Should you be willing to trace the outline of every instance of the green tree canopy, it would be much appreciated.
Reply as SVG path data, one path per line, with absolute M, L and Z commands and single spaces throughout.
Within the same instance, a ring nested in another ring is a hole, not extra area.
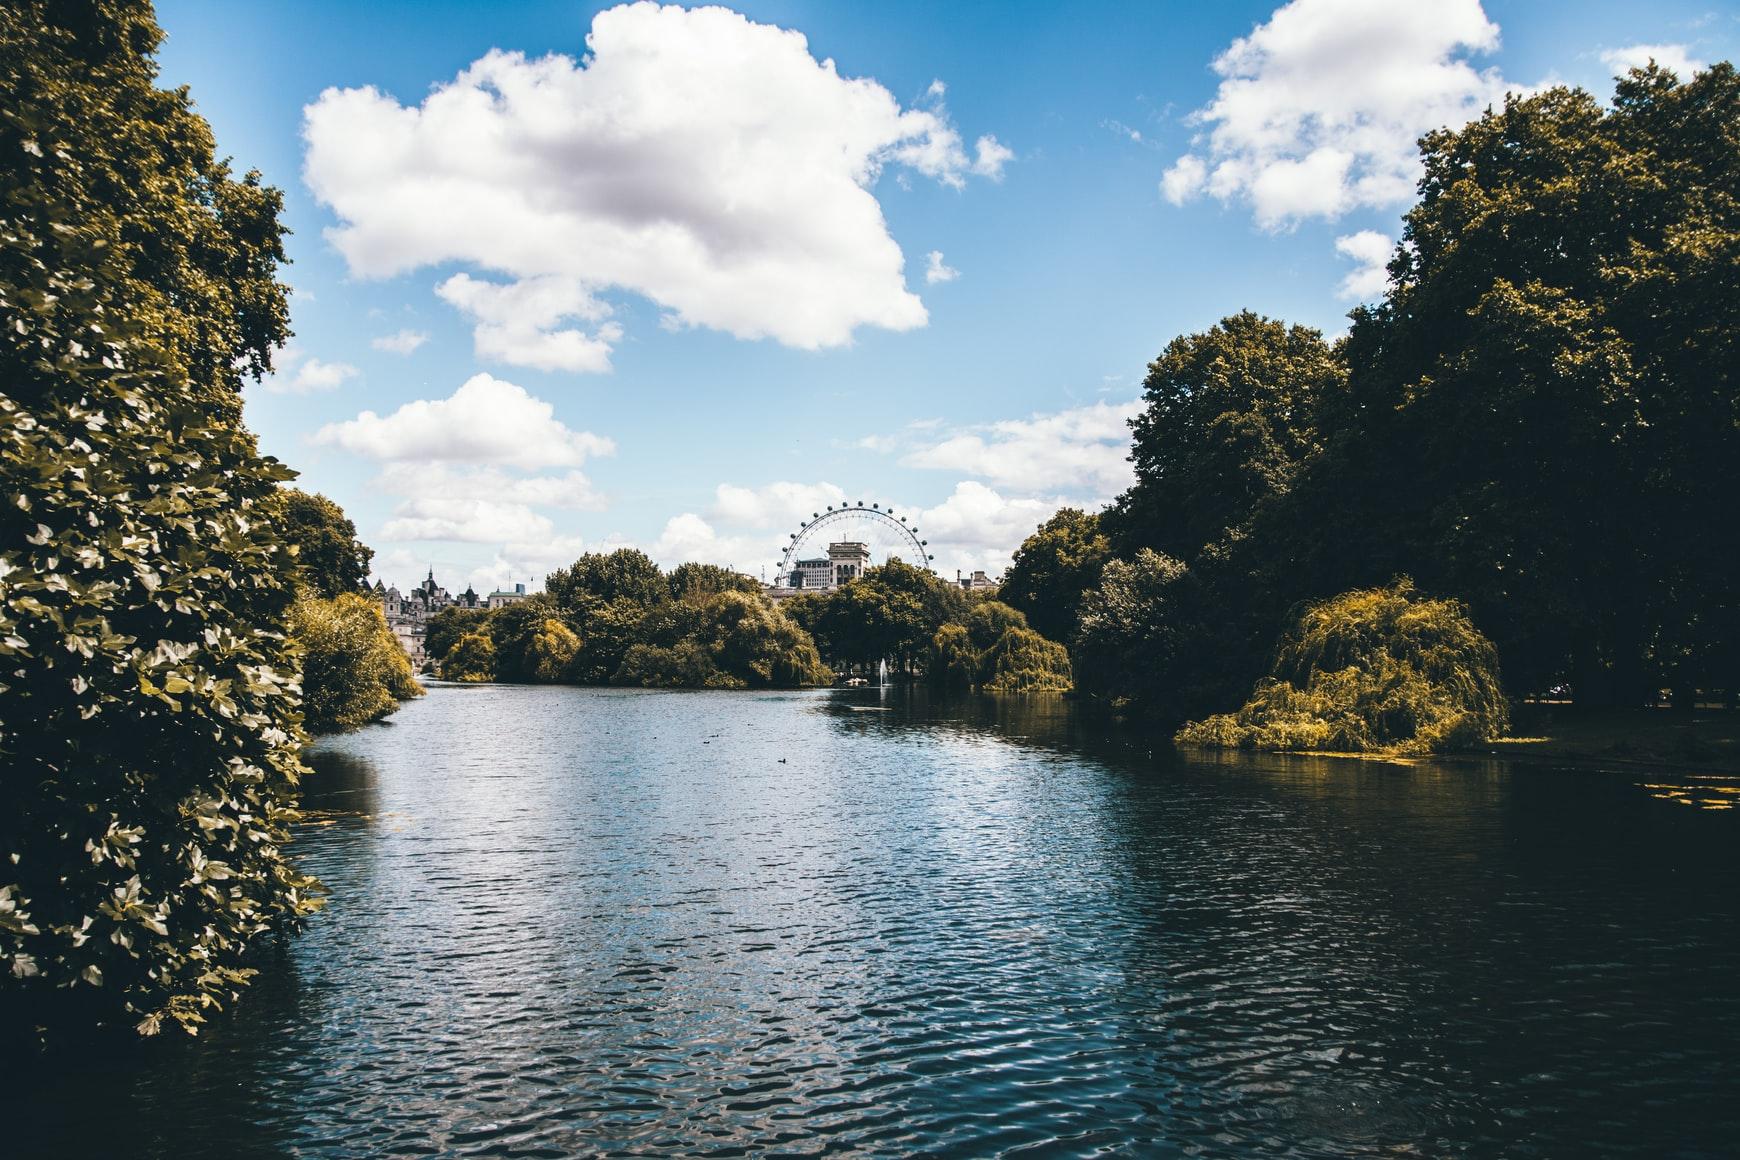
M 699 599 L 725 592 L 759 594 L 762 586 L 753 578 L 718 565 L 694 563 L 684 563 L 676 567 L 666 578 L 672 599 Z
M 1284 324 L 1247 311 L 1224 319 L 1207 332 L 1176 338 L 1149 368 L 1144 384 L 1145 410 L 1132 421 L 1135 483 L 1104 516 L 1103 524 L 1121 555 L 1146 546 L 1189 563 L 1208 545 L 1245 526 L 1261 503 L 1286 491 L 1300 463 L 1312 452 L 1315 441 L 1314 415 L 1321 397 L 1339 387 L 1345 374 L 1341 360 L 1315 329 Z
M 157 88 L 154 54 L 163 36 L 145 0 L 16 0 L 0 13 L 0 138 L 8 159 L 0 186 L 8 217 L 40 239 L 59 226 L 76 226 L 87 272 L 98 253 L 115 303 L 140 334 L 150 335 L 164 374 L 215 423 L 233 427 L 240 423 L 239 380 L 271 369 L 271 351 L 289 337 L 287 289 L 275 276 L 283 259 L 280 191 L 262 185 L 256 172 L 233 180 L 226 163 L 216 158 L 210 126 L 194 112 L 188 90 Z
M 1385 303 L 1356 313 L 1347 349 L 1352 372 L 1347 391 L 1323 409 L 1330 445 L 1277 516 L 1277 554 L 1293 556 L 1319 592 L 1365 584 L 1392 572 L 1409 571 L 1434 589 L 1464 594 L 1525 690 L 1570 678 L 1579 701 L 1636 704 L 1664 680 L 1736 681 L 1706 666 L 1740 627 L 1740 540 L 1710 532 L 1710 514 L 1729 509 L 1733 463 L 1740 462 L 1740 395 L 1734 378 L 1740 321 L 1740 76 L 1720 63 L 1683 85 L 1661 69 L 1635 72 L 1620 82 L 1611 108 L 1581 90 L 1557 88 L 1507 103 L 1463 128 L 1427 135 L 1421 203 L 1409 214 Z
M 307 731 L 315 735 L 352 731 L 393 712 L 402 701 L 424 694 L 415 679 L 409 659 L 388 627 L 380 603 L 368 595 L 348 591 L 326 600 L 305 591 L 293 607 L 289 625 L 293 639 L 301 651 L 304 724 Z
M 329 599 L 361 589 L 366 583 L 373 551 L 357 539 L 355 525 L 335 502 L 320 494 L 312 494 L 296 488 L 283 488 L 279 493 L 280 506 L 273 520 L 279 537 L 296 548 L 297 573 L 302 583 L 316 594 Z
M 1001 601 L 1025 614 L 1030 626 L 1052 640 L 1065 641 L 1073 634 L 1082 594 L 1098 582 L 1101 570 L 1110 556 L 1110 542 L 1101 529 L 1099 516 L 1066 506 L 1045 522 L 1019 546 L 997 594 Z
M 624 548 L 607 553 L 586 553 L 569 566 L 558 569 L 547 576 L 545 589 L 556 607 L 566 613 L 584 613 L 592 607 L 616 600 L 627 600 L 645 608 L 671 598 L 670 587 L 657 565 L 644 553 L 636 549 Z
M 271 531 L 277 484 L 291 476 L 238 427 L 240 375 L 264 369 L 285 333 L 276 192 L 229 178 L 185 92 L 156 90 L 150 53 L 161 38 L 143 2 L 21 3 L 0 7 L 0 272 L 0 570 L 0 760 L 6 799 L 0 830 L 0 1039 L 77 1024 L 193 1027 L 234 996 L 250 974 L 242 956 L 261 933 L 311 911 L 318 886 L 285 858 L 300 766 L 296 663 L 284 636 L 293 559 Z

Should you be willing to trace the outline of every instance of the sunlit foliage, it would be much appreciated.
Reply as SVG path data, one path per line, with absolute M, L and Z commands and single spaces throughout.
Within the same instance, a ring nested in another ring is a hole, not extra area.
M 495 679 L 496 648 L 487 633 L 482 631 L 463 634 L 439 661 L 438 673 L 442 680 L 460 682 L 487 682 Z
M 1422 598 L 1405 579 L 1383 589 L 1355 591 L 1309 607 L 1280 643 L 1271 676 L 1258 684 L 1249 702 L 1235 714 L 1215 716 L 1187 726 L 1177 734 L 1180 743 L 1213 747 L 1294 750 L 1441 752 L 1468 749 L 1501 735 L 1508 718 L 1494 648 L 1473 626 L 1459 602 Z
M 394 712 L 402 701 L 424 693 L 413 674 L 410 660 L 388 627 L 379 602 L 363 593 L 347 592 L 328 600 L 306 592 L 294 604 L 289 623 L 291 635 L 301 651 L 304 726 L 310 734 L 349 732 Z
M 1005 693 L 1066 692 L 1072 688 L 1071 667 L 1067 651 L 1063 645 L 1048 640 L 1033 630 L 1015 627 L 1004 632 L 980 660 L 982 687 L 986 692 Z
M 65 5 L 24 1 L 0 7 L 0 325 L 0 736 L 0 1041 L 80 1025 L 195 1028 L 249 978 L 243 952 L 263 933 L 311 911 L 319 886 L 285 858 L 300 766 L 295 660 L 284 633 L 295 561 L 271 528 L 278 483 L 290 477 L 238 424 L 240 375 L 266 368 L 287 319 L 275 190 L 229 178 L 185 92 L 155 89 L 151 53 L 160 36 L 144 3 Z

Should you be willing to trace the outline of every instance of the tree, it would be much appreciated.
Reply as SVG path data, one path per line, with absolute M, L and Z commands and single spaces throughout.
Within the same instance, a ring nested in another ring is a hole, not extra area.
M 1007 630 L 980 659 L 981 686 L 988 692 L 1007 693 L 1066 692 L 1072 688 L 1071 666 L 1067 650 L 1060 644 L 1047 640 L 1034 630 L 1016 627 Z
M 1259 683 L 1247 704 L 1236 715 L 1221 715 L 1186 726 L 1177 736 L 1181 743 L 1213 747 L 1300 750 L 1439 752 L 1471 748 L 1501 736 L 1509 715 L 1492 644 L 1474 628 L 1460 602 L 1422 598 L 1405 578 L 1385 588 L 1352 592 L 1307 608 L 1278 646 L 1271 676 Z
M 107 0 L 72 6 L 27 0 L 0 8 L 0 243 L 0 541 L 0 761 L 7 802 L 0 819 L 0 1039 L 87 1025 L 192 1029 L 236 995 L 250 975 L 243 954 L 266 930 L 291 924 L 316 906 L 319 886 L 286 858 L 300 763 L 295 659 L 284 636 L 293 561 L 268 519 L 288 470 L 264 457 L 238 423 L 240 375 L 269 368 L 271 348 L 285 337 L 278 198 L 252 175 L 238 183 L 212 158 L 210 133 L 183 91 L 156 90 L 150 53 L 160 38 L 146 4 Z
M 1144 384 L 1145 410 L 1131 421 L 1136 482 L 1103 516 L 1102 523 L 1120 556 L 1147 547 L 1190 564 L 1206 546 L 1245 526 L 1261 503 L 1286 492 L 1300 463 L 1312 452 L 1316 437 L 1313 421 L 1320 397 L 1337 388 L 1346 375 L 1340 358 L 1315 329 L 1287 325 L 1246 311 L 1226 318 L 1206 332 L 1176 338 L 1150 367 Z
M 424 650 L 427 657 L 438 665 L 465 635 L 478 632 L 488 633 L 487 626 L 491 613 L 486 609 L 451 606 L 442 609 L 429 618 L 425 625 Z
M 964 621 L 972 645 L 980 653 L 993 646 L 1004 632 L 1012 628 L 1026 629 L 1030 627 L 1027 618 L 1019 611 L 998 601 L 983 601 L 974 605 Z
M 753 578 L 718 565 L 694 563 L 682 563 L 667 576 L 668 589 L 673 600 L 696 600 L 726 592 L 759 594 L 762 585 Z
M 290 622 L 291 634 L 302 654 L 303 726 L 314 735 L 351 731 L 394 712 L 402 701 L 422 695 L 424 691 L 416 681 L 408 657 L 389 628 L 378 601 L 358 592 L 344 592 L 329 600 L 304 592 L 293 607 Z
M 825 595 L 795 598 L 787 603 L 792 615 L 813 634 L 823 655 L 830 661 L 870 668 L 885 658 L 905 673 L 928 654 L 932 636 L 945 623 L 964 620 L 970 602 L 962 591 L 925 570 L 892 558 L 888 563 L 867 569 L 864 575 Z
M 539 682 L 556 683 L 565 678 L 579 647 L 579 638 L 559 618 L 547 617 L 531 640 L 532 674 Z
M 830 683 L 834 677 L 819 655 L 811 636 L 761 595 L 729 590 L 708 599 L 704 606 L 716 665 L 748 687 L 792 687 Z
M 8 215 L 40 238 L 56 224 L 77 228 L 84 272 L 99 255 L 115 307 L 151 342 L 165 377 L 216 426 L 240 427 L 240 376 L 256 377 L 271 369 L 271 352 L 289 337 L 287 287 L 275 279 L 283 256 L 282 195 L 251 172 L 238 181 L 214 154 L 214 139 L 186 89 L 158 89 L 153 55 L 163 36 L 144 0 L 88 0 L 73 5 L 46 0 L 16 0 L 0 17 L 0 127 L 8 157 L 4 187 Z
M 355 526 L 338 505 L 323 495 L 311 494 L 295 488 L 283 488 L 279 494 L 281 506 L 274 520 L 279 537 L 296 548 L 297 574 L 301 583 L 318 595 L 330 599 L 365 587 L 373 551 L 357 539 Z
M 1099 585 L 1084 596 L 1073 646 L 1076 680 L 1083 691 L 1111 702 L 1117 707 L 1160 718 L 1177 718 L 1186 689 L 1198 679 L 1193 669 L 1200 659 L 1190 645 L 1195 634 L 1191 619 L 1199 610 L 1187 596 L 1189 570 L 1179 561 L 1144 548 L 1130 561 L 1112 560 L 1103 569 Z
M 623 547 L 607 554 L 587 553 L 568 566 L 547 575 L 545 589 L 557 608 L 565 613 L 583 615 L 592 607 L 616 600 L 627 600 L 645 608 L 671 598 L 671 590 L 657 565 L 644 552 Z
M 567 643 L 551 633 L 548 624 L 553 619 L 565 629 L 551 599 L 544 593 L 490 611 L 486 626 L 495 651 L 495 679 L 503 682 L 534 683 L 540 680 L 540 667 L 549 663 L 551 651 L 560 651 Z M 544 637 L 546 648 L 540 650 L 539 638 Z M 575 653 L 569 652 L 570 661 Z
M 933 636 L 930 655 L 927 666 L 927 674 L 932 683 L 940 687 L 959 691 L 971 688 L 979 681 L 979 657 L 982 650 L 976 648 L 967 627 L 952 623 L 943 625 Z
M 440 679 L 459 682 L 486 682 L 495 680 L 496 648 L 487 633 L 479 631 L 464 634 L 446 654 L 439 667 Z
M 1537 689 L 1570 678 L 1579 703 L 1639 705 L 1664 680 L 1734 683 L 1735 675 L 1700 667 L 1726 654 L 1718 636 L 1740 624 L 1740 551 L 1733 536 L 1711 534 L 1708 514 L 1729 508 L 1733 462 L 1740 461 L 1735 375 L 1740 306 L 1740 79 L 1731 65 L 1719 63 L 1683 86 L 1661 69 L 1636 71 L 1620 82 L 1611 109 L 1583 91 L 1558 88 L 1508 102 L 1465 127 L 1424 138 L 1425 177 L 1391 270 L 1393 290 L 1379 307 L 1356 312 L 1348 343 L 1349 387 L 1323 411 L 1333 438 L 1276 517 L 1279 523 L 1319 510 L 1310 543 L 1295 537 L 1287 552 L 1319 592 L 1359 586 L 1405 570 L 1435 590 L 1461 593 L 1491 633 L 1520 687 Z
M 1018 547 L 997 595 L 1001 601 L 1024 613 L 1030 625 L 1049 639 L 1065 641 L 1073 634 L 1082 594 L 1098 583 L 1100 572 L 1111 553 L 1110 542 L 1101 529 L 1099 516 L 1073 508 L 1063 508 L 1045 522 Z
M 602 685 L 612 683 L 630 648 L 642 641 L 641 622 L 649 615 L 646 606 L 624 596 L 595 606 L 580 627 L 580 647 L 571 665 L 572 679 L 581 684 Z

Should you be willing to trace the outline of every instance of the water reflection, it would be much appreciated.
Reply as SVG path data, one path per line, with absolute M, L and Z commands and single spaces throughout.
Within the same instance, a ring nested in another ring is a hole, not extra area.
M 1739 1031 L 1735 815 L 1686 809 L 1625 777 L 1475 764 L 1383 764 L 1237 755 L 1184 760 L 1153 738 L 1084 722 L 1062 698 L 933 698 L 916 689 L 749 695 L 492 687 L 434 691 L 381 728 L 319 746 L 297 851 L 335 891 L 330 908 L 272 958 L 246 1004 L 199 1042 L 155 1044 L 102 1072 L 35 1077 L 12 1122 L 29 1113 L 25 1153 L 96 1154 L 85 1107 L 115 1108 L 144 1155 L 717 1153 L 1044 1154 L 1534 1154 L 1720 1152 L 1740 1129 L 1740 1079 L 1727 1064 Z

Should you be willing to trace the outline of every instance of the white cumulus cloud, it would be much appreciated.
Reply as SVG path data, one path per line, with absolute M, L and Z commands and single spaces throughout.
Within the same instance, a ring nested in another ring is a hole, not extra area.
M 824 482 L 810 484 L 788 481 L 780 481 L 757 488 L 726 484 L 717 487 L 710 515 L 722 523 L 756 529 L 794 527 L 828 505 L 842 503 L 846 497 L 844 490 L 835 484 Z
M 1373 230 L 1363 230 L 1353 234 L 1339 237 L 1335 241 L 1337 253 L 1356 262 L 1356 267 L 1345 276 L 1339 287 L 1339 293 L 1342 299 L 1365 302 L 1372 301 L 1382 297 L 1390 283 L 1387 268 L 1395 243 L 1389 236 Z
M 960 482 L 945 501 L 920 513 L 917 520 L 937 559 L 932 565 L 941 575 L 951 576 L 956 569 L 967 573 L 979 568 L 997 576 L 1007 569 L 1014 550 L 1066 502 L 1055 498 L 1009 498 L 982 483 L 970 480 Z
M 927 264 L 925 272 L 925 279 L 928 285 L 949 282 L 959 278 L 958 270 L 944 263 L 942 252 L 934 250 L 927 253 Z
M 522 504 L 503 502 L 480 496 L 456 497 L 412 496 L 397 507 L 394 517 L 381 527 L 381 536 L 388 541 L 447 541 L 496 543 L 506 540 L 532 540 L 549 536 L 554 530 L 553 521 Z
M 763 567 L 778 561 L 781 549 L 773 538 L 767 535 L 722 534 L 699 514 L 686 512 L 670 518 L 659 536 L 649 548 L 647 553 L 662 567 L 669 569 L 687 562 L 714 564 L 760 577 Z
M 428 333 L 407 328 L 391 334 L 376 337 L 371 340 L 371 345 L 374 349 L 389 353 L 401 355 L 409 355 L 426 343 L 429 337 Z
M 400 461 L 384 464 L 376 484 L 390 494 L 446 501 L 484 498 L 494 501 L 568 510 L 600 511 L 607 507 L 606 500 L 582 471 L 545 475 L 521 475 L 496 467 L 465 466 L 433 461 Z
M 355 366 L 342 362 L 330 362 L 309 356 L 294 344 L 288 344 L 274 352 L 274 372 L 261 380 L 260 386 L 269 393 L 301 395 L 328 392 L 361 373 Z
M 1291 0 L 1247 36 L 1236 40 L 1212 63 L 1221 80 L 1215 98 L 1193 116 L 1205 132 L 1163 175 L 1162 192 L 1177 205 L 1204 192 L 1222 201 L 1245 200 L 1263 228 L 1281 228 L 1307 217 L 1333 218 L 1358 207 L 1388 207 L 1411 199 L 1419 175 L 1416 139 L 1427 130 L 1464 124 L 1512 89 L 1495 68 L 1477 69 L 1467 58 L 1496 50 L 1500 32 L 1476 0 L 1398 3 L 1393 0 Z
M 410 107 L 373 87 L 327 90 L 305 110 L 305 181 L 340 221 L 328 234 L 356 276 L 385 277 L 437 263 L 466 262 L 516 281 L 561 276 L 599 293 L 613 287 L 647 296 L 675 322 L 810 349 L 847 344 L 859 325 L 905 331 L 928 321 L 923 303 L 905 286 L 903 254 L 889 233 L 873 187 L 884 167 L 895 166 L 958 188 L 974 175 L 996 180 L 1013 154 L 992 136 L 979 137 L 970 153 L 934 90 L 931 108 L 904 108 L 874 79 L 843 77 L 831 60 L 815 60 L 804 36 L 716 7 L 687 9 L 642 3 L 602 11 L 593 20 L 584 60 L 493 51 Z M 605 333 L 537 328 L 532 335 L 491 335 L 486 357 L 524 356 L 526 364 L 600 369 Z M 549 345 L 537 335 L 574 335 Z
M 508 465 L 528 470 L 581 465 L 590 455 L 608 455 L 615 449 L 611 440 L 583 431 L 574 431 L 554 417 L 554 407 L 512 383 L 479 373 L 466 381 L 447 399 L 413 401 L 384 417 L 367 410 L 351 420 L 325 425 L 314 435 L 314 441 L 380 460 L 416 460 Z
M 1652 60 L 1662 67 L 1671 70 L 1683 81 L 1688 81 L 1706 66 L 1706 62 L 1692 56 L 1689 47 L 1683 44 L 1635 44 L 1603 51 L 1599 55 L 1603 63 L 1616 74 L 1623 74 L 1633 68 L 1644 68 Z
M 995 486 L 1026 493 L 1060 492 L 1108 499 L 1128 487 L 1133 477 L 1127 460 L 1131 436 L 1127 421 L 1142 409 L 1140 399 L 1118 404 L 1103 402 L 1020 420 L 1006 420 L 953 433 L 939 441 L 917 447 L 900 460 L 906 466 L 954 471 L 988 480 Z
M 602 372 L 610 369 L 611 344 L 622 336 L 620 324 L 604 321 L 590 335 L 578 328 L 559 325 L 567 318 L 597 322 L 609 314 L 610 307 L 592 295 L 578 279 L 560 275 L 536 276 L 505 285 L 457 273 L 437 286 L 437 295 L 475 320 L 475 348 L 479 358 L 547 371 Z

